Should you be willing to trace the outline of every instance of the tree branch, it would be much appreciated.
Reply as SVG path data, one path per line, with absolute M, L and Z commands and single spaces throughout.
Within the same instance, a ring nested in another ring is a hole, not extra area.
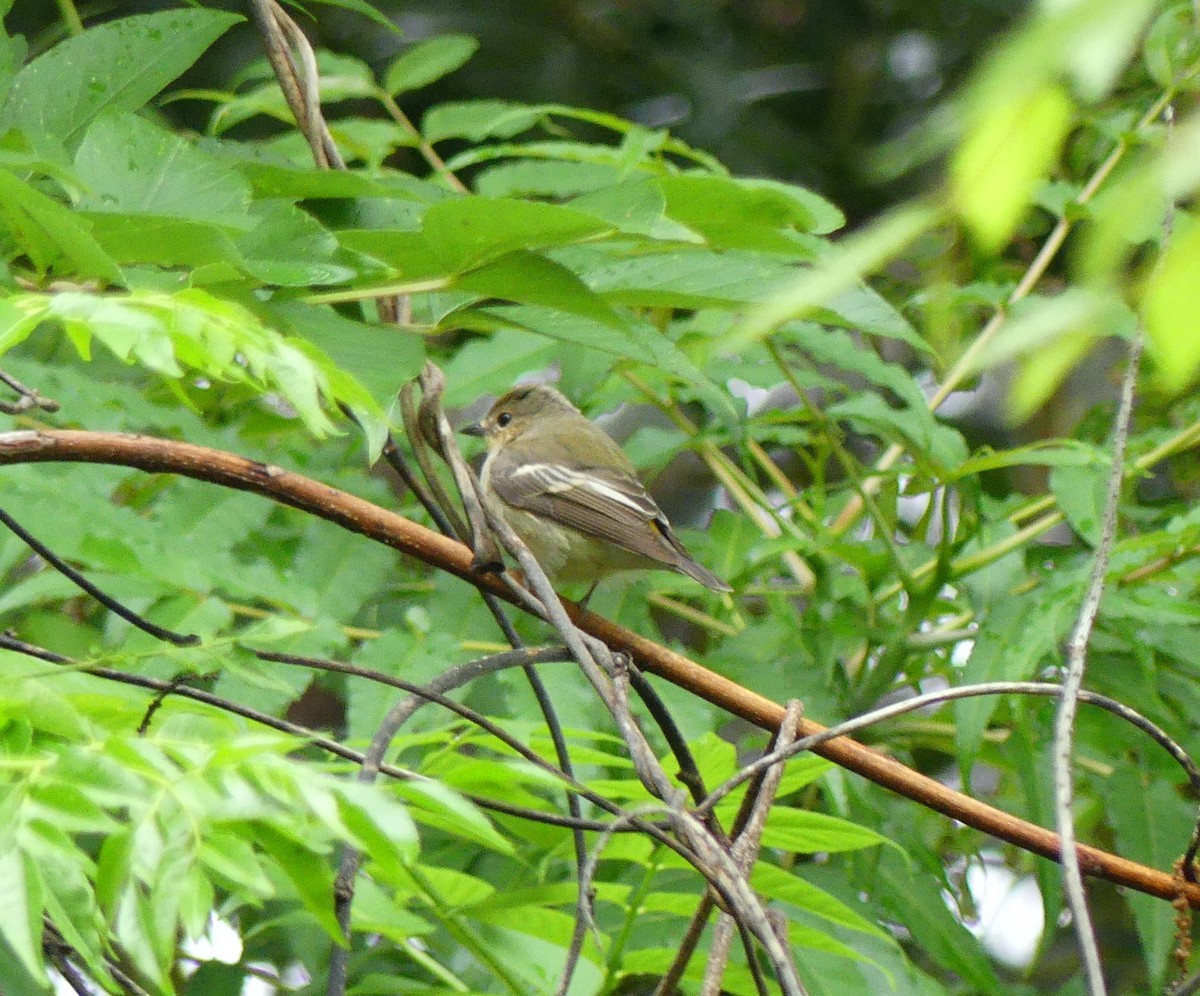
M 127 434 L 64 430 L 46 430 L 0 433 L 0 465 L 40 462 L 83 462 L 131 467 L 154 473 L 173 473 L 254 493 L 313 514 L 456 575 L 515 604 L 520 600 L 498 576 L 473 573 L 469 548 L 369 502 L 281 468 L 191 444 Z M 815 748 L 819 755 L 913 801 L 1028 851 L 1056 860 L 1061 855 L 1058 835 L 971 798 L 847 737 L 839 737 Z M 592 613 L 567 604 L 568 612 L 580 628 L 618 651 L 628 654 L 641 669 L 653 673 L 764 729 L 776 730 L 784 717 L 784 707 L 696 664 L 688 658 Z M 1200 908 L 1200 885 L 1178 883 L 1171 875 L 1095 848 L 1079 846 L 1080 867 L 1086 873 L 1169 901 L 1182 894 L 1193 908 Z M 797 734 L 801 739 L 819 734 L 826 728 L 805 718 Z

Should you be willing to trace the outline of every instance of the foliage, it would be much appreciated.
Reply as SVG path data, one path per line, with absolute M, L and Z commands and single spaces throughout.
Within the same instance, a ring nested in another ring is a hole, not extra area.
M 0 48 L 0 348 L 3 370 L 63 405 L 53 424 L 178 438 L 285 467 L 425 520 L 413 496 L 368 470 L 384 445 L 398 389 L 431 357 L 447 371 L 447 404 L 460 407 L 546 369 L 588 413 L 633 412 L 627 446 L 697 557 L 736 586 L 729 600 L 663 574 L 602 586 L 590 606 L 644 634 L 680 643 L 714 670 L 831 723 L 922 683 L 1031 678 L 1057 667 L 1099 536 L 1116 350 L 1144 326 L 1149 346 L 1108 588 L 1089 664 L 1089 682 L 1193 743 L 1200 719 L 1193 660 L 1200 537 L 1197 492 L 1200 228 L 1190 208 L 1200 177 L 1197 30 L 1186 3 L 1049 4 L 989 51 L 955 99 L 890 151 L 899 161 L 947 161 L 941 185 L 845 233 L 839 208 L 799 185 L 738 175 L 672 134 L 582 106 L 488 98 L 435 105 L 414 125 L 397 104 L 470 60 L 474 39 L 451 34 L 408 47 L 380 73 L 353 57 L 320 51 L 321 94 L 348 171 L 316 169 L 265 60 L 252 62 L 225 88 L 170 89 L 239 19 L 195 6 L 97 23 L 30 59 L 17 35 Z M 418 683 L 503 644 L 474 588 L 257 496 L 117 469 L 38 464 L 3 468 L 3 507 L 100 587 L 158 624 L 201 637 L 191 648 L 159 643 L 94 603 L 9 533 L 0 538 L 0 626 L 78 663 L 68 667 L 3 650 L 0 980 L 10 993 L 49 992 L 47 968 L 61 940 L 75 965 L 112 992 L 128 974 L 149 992 L 237 991 L 246 978 L 274 970 L 319 993 L 339 934 L 331 900 L 338 849 L 349 844 L 369 855 L 353 905 L 352 992 L 552 992 L 568 955 L 578 889 L 569 831 L 486 810 L 489 799 L 564 815 L 562 784 L 485 732 L 429 707 L 407 724 L 388 758 L 420 778 L 369 786 L 318 744 L 173 694 L 147 716 L 153 696 L 94 670 L 190 684 L 243 707 L 327 729 L 361 749 L 394 701 L 375 683 L 258 660 L 259 648 L 332 658 Z M 808 757 L 789 764 L 752 884 L 786 914 L 799 969 L 811 993 L 1039 992 L 1059 989 L 1060 891 L 1055 867 L 1018 852 L 988 857 L 1038 881 L 1046 926 L 1036 957 L 1019 971 L 996 960 L 976 938 L 965 860 L 988 845 L 975 834 Z M 627 992 L 668 968 L 705 884 L 681 858 L 641 835 L 617 834 L 600 850 L 595 918 L 571 992 Z M 1006 810 L 1048 826 L 1048 707 L 983 697 L 889 724 L 871 737 L 916 768 L 965 784 Z M 1110 716 L 1083 715 L 1078 733 L 1080 836 L 1164 869 L 1185 847 L 1193 814 L 1168 758 Z M 543 668 L 582 782 L 630 809 L 651 802 L 581 676 L 561 663 Z M 1094 895 L 1137 940 L 1114 986 L 1144 992 L 1166 979 L 1174 936 L 1169 904 L 1096 886 Z M 663 690 L 711 788 L 766 742 L 676 689 Z M 463 698 L 553 765 L 555 754 L 524 677 L 506 670 L 472 683 Z M 193 136 L 168 116 L 184 101 L 211 111 L 205 135 Z M 400 323 L 380 322 L 373 301 L 393 295 L 408 302 Z M 725 991 L 755 992 L 747 965 L 735 956 Z M 237 930 L 233 953 L 205 944 L 223 922 Z M 41 426 L 53 417 L 32 409 L 13 417 L 13 428 Z M 1066 262 L 1036 254 L 1069 234 Z M 519 619 L 531 643 L 548 638 L 540 623 Z M 695 958 L 682 985 L 696 992 L 703 965 Z M 736 792 L 717 812 L 727 827 L 741 799 Z

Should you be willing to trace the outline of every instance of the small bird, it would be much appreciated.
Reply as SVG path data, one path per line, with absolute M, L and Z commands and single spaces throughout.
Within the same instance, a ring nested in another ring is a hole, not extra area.
M 631 569 L 668 569 L 683 574 L 716 592 L 731 592 L 731 587 L 691 557 L 617 443 L 585 417 L 566 397 L 550 386 L 533 385 L 514 388 L 496 401 L 483 419 L 460 430 L 485 439 L 488 452 L 479 477 L 484 496 L 494 498 L 506 521 L 528 546 L 547 574 L 558 581 L 595 583 L 613 573 Z

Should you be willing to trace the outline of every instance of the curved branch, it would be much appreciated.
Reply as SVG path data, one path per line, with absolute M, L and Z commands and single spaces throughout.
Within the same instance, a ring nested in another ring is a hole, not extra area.
M 40 462 L 80 462 L 125 466 L 156 473 L 172 473 L 259 494 L 326 519 L 464 579 L 511 602 L 518 601 L 498 576 L 473 573 L 469 548 L 365 500 L 281 468 L 192 444 L 128 434 L 62 430 L 0 432 L 0 465 Z M 839 737 L 815 748 L 817 754 L 888 789 L 972 827 L 1041 856 L 1059 860 L 1059 836 L 956 791 L 848 737 Z M 637 665 L 764 729 L 776 731 L 784 717 L 783 706 L 701 666 L 686 657 L 590 612 L 581 613 L 570 603 L 567 610 L 580 628 L 618 651 L 629 654 Z M 1200 885 L 1178 882 L 1169 874 L 1094 848 L 1079 846 L 1079 863 L 1083 872 L 1170 901 L 1182 895 L 1193 908 L 1200 908 Z M 797 737 L 812 737 L 826 728 L 804 718 Z

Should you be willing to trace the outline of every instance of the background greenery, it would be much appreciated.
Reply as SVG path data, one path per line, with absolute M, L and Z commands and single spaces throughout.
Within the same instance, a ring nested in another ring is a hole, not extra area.
M 225 449 L 306 474 L 424 521 L 424 512 L 388 475 L 372 470 L 398 388 L 430 357 L 447 371 L 449 405 L 464 407 L 540 370 L 621 437 L 697 557 L 736 586 L 729 600 L 661 574 L 603 586 L 591 606 L 774 699 L 803 698 L 808 715 L 830 724 L 910 688 L 1053 673 L 1080 600 L 1098 531 L 1117 373 L 1135 328 L 1149 337 L 1115 552 L 1087 684 L 1144 712 L 1189 746 L 1196 736 L 1197 396 L 1200 235 L 1190 211 L 1200 172 L 1195 11 L 1187 3 L 1080 1 L 1015 13 L 1008 5 L 505 6 L 317 6 L 302 23 L 321 42 L 322 94 L 348 173 L 315 170 L 246 22 L 214 7 L 8 8 L 0 65 L 1 368 L 61 403 L 59 414 L 19 413 L 10 423 L 146 433 Z M 426 708 L 397 741 L 396 762 L 435 781 L 360 788 L 350 766 L 222 712 L 169 697 L 142 736 L 146 692 L 4 651 L 0 711 L 4 804 L 0 811 L 0 980 L 13 994 L 46 990 L 44 913 L 94 980 L 116 991 L 111 962 L 152 992 L 235 992 L 247 976 L 285 971 L 288 986 L 321 993 L 335 930 L 329 900 L 337 845 L 354 842 L 371 856 L 354 908 L 353 992 L 553 992 L 572 928 L 575 868 L 567 831 L 481 812 L 458 792 L 563 811 L 561 790 L 482 732 Z M 251 647 L 326 656 L 418 681 L 504 645 L 474 588 L 257 496 L 112 468 L 45 464 L 3 468 L 3 507 L 104 589 L 161 624 L 202 635 L 198 648 L 169 648 L 101 609 L 8 533 L 0 539 L 0 626 L 79 662 L 167 680 L 183 674 L 222 697 L 366 743 L 392 700 L 368 683 L 254 660 Z M 800 972 L 812 993 L 1073 992 L 1080 986 L 1056 868 L 808 759 L 792 765 L 754 884 L 787 914 Z M 879 727 L 867 740 L 1014 813 L 1049 826 L 1050 704 L 980 699 Z M 1164 870 L 1183 851 L 1195 810 L 1168 758 L 1110 716 L 1083 713 L 1077 751 L 1080 837 Z M 620 837 L 603 850 L 596 917 L 573 993 L 637 991 L 668 965 L 703 883 L 644 838 Z M 1166 903 L 1091 885 L 1112 991 L 1149 992 L 1170 976 L 1174 913 Z M 977 861 L 1036 880 L 1047 927 L 1029 964 L 999 963 L 972 934 Z M 584 781 L 623 804 L 646 801 L 621 747 L 573 668 L 544 668 Z M 764 740 L 700 701 L 662 689 L 714 785 Z M 525 679 L 507 671 L 472 684 L 464 699 L 552 758 Z M 399 327 L 377 324 L 369 295 L 411 293 L 411 318 Z M 237 930 L 231 965 L 204 953 L 215 916 Z M 883 453 L 891 466 L 863 510 L 857 494 Z M 754 992 L 743 966 L 733 966 L 727 991 Z M 926 403 L 940 384 L 956 390 L 934 417 Z M 548 639 L 540 625 L 518 621 L 529 641 Z M 1064 251 L 1037 255 L 1062 230 Z

